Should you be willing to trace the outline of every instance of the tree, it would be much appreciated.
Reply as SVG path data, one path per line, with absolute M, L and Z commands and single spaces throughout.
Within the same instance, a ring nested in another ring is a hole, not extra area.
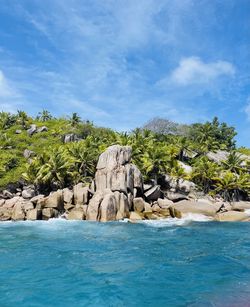
M 73 114 L 72 112 L 72 115 L 70 119 L 70 123 L 72 127 L 74 127 L 78 125 L 81 121 L 81 119 L 75 111 Z
M 243 170 L 242 163 L 243 163 L 243 159 L 241 158 L 241 154 L 240 154 L 235 151 L 231 151 L 229 155 L 227 159 L 228 160 L 222 161 L 222 163 L 223 167 L 227 170 L 236 173 L 238 173 Z
M 5 130 L 11 127 L 11 126 L 15 124 L 15 116 L 8 112 L 0 112 L 0 128 L 1 130 Z
M 44 122 L 48 121 L 52 119 L 52 116 L 50 112 L 46 110 L 42 110 L 44 111 L 38 113 L 38 119 L 43 122 Z
M 17 123 L 20 123 L 24 129 L 27 127 L 27 123 L 29 119 L 29 118 L 26 112 L 19 110 L 17 112 Z

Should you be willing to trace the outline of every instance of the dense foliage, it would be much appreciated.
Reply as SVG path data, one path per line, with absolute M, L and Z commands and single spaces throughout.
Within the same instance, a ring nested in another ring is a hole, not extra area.
M 31 117 L 22 111 L 18 111 L 16 115 L 0 111 L 0 188 L 5 188 L 8 184 L 22 181 L 35 184 L 38 189 L 49 190 L 69 186 L 81 181 L 90 182 L 93 178 L 98 157 L 107 147 L 114 144 L 127 145 L 131 146 L 133 150 L 133 161 L 140 169 L 146 181 L 151 179 L 157 182 L 165 173 L 177 178 L 182 178 L 192 180 L 206 193 L 218 194 L 227 199 L 231 199 L 243 194 L 247 196 L 250 190 L 249 161 L 245 155 L 250 153 L 248 148 L 242 148 L 236 151 L 234 138 L 236 134 L 234 128 L 219 122 L 217 118 L 210 122 L 189 125 L 180 125 L 166 120 L 156 119 L 146 124 L 143 128 L 139 128 L 129 133 L 119 133 L 107 128 L 97 127 L 88 121 L 82 121 L 78 114 L 74 113 L 68 118 L 55 118 L 46 110 L 42 110 L 35 119 Z M 212 161 L 207 157 L 208 151 L 226 150 L 230 153 L 226 159 L 219 164 Z M 49 131 L 37 132 L 30 136 L 27 131 L 32 123 L 39 127 L 46 126 Z M 77 137 L 77 142 L 64 142 L 65 135 L 71 134 Z M 192 166 L 192 172 L 188 174 L 182 166 L 180 161 Z M 24 157 L 24 152 L 27 148 L 30 152 L 30 158 Z

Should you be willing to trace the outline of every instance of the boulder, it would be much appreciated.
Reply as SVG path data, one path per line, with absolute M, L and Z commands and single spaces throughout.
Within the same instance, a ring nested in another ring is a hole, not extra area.
M 100 205 L 100 210 L 99 208 L 100 215 L 99 220 L 102 222 L 112 221 L 116 220 L 117 210 L 118 212 L 117 207 L 116 200 L 114 194 L 112 192 L 105 195 Z
M 177 179 L 169 175 L 165 175 L 164 182 L 165 180 L 164 185 L 173 192 L 181 192 L 187 194 L 196 190 L 196 185 L 192 182 L 187 180 L 181 179 L 183 178 Z
M 104 193 L 101 191 L 99 191 L 94 194 L 89 203 L 87 210 L 86 220 L 94 221 L 98 221 L 99 219 L 99 208 L 102 201 L 104 197 Z
M 45 196 L 42 194 L 38 194 L 40 195 L 35 196 L 30 199 L 31 202 L 36 205 L 38 201 L 44 198 Z
M 163 194 L 163 192 L 161 190 L 159 185 L 156 185 L 154 186 L 145 192 L 144 195 L 148 201 L 154 201 L 158 199 L 158 198 L 162 198 Z
M 73 195 L 74 197 L 73 191 L 72 191 L 68 188 L 64 188 L 63 191 L 63 197 L 64 203 L 71 204 L 73 203 Z
M 73 187 L 74 203 L 77 204 L 82 205 L 87 204 L 90 198 L 91 194 L 91 192 L 89 188 L 87 187 L 82 183 L 79 183 Z
M 179 193 L 167 192 L 167 195 L 166 195 L 168 199 L 173 201 L 174 203 L 177 202 L 181 201 L 182 200 L 188 200 L 188 197 L 186 195 Z
M 169 208 L 170 206 L 174 204 L 174 202 L 168 199 L 163 199 L 159 198 L 157 201 L 158 204 L 160 208 Z
M 144 211 L 144 202 L 143 198 L 139 197 L 141 198 L 134 198 L 133 203 L 134 211 L 136 212 L 140 212 Z
M 22 130 L 17 129 L 15 132 L 15 134 L 21 134 L 22 132 Z
M 45 126 L 41 126 L 43 127 L 38 128 L 37 131 L 39 133 L 43 132 L 47 132 L 48 130 L 49 129 Z
M 0 207 L 2 207 L 4 205 L 5 201 L 5 199 L 0 199 Z
M 177 161 L 179 166 L 183 168 L 184 172 L 188 175 L 190 175 L 192 172 L 193 168 L 189 165 L 181 161 Z
M 72 133 L 64 135 L 63 140 L 64 143 L 67 143 L 79 141 L 80 139 L 76 134 Z
M 159 208 L 161 207 L 156 204 L 155 203 L 152 207 L 152 211 L 155 212 L 159 212 L 163 209 Z
M 14 197 L 13 193 L 9 192 L 11 191 L 5 190 L 2 192 L 2 196 L 6 199 L 9 199 Z
M 34 204 L 30 201 L 24 201 L 20 202 L 20 203 L 22 207 L 25 212 L 30 210 L 34 209 Z
M 25 212 L 24 210 L 21 202 L 17 202 L 19 203 L 16 203 L 13 209 L 12 216 L 11 215 L 12 220 L 17 221 L 24 220 L 25 218 Z
M 17 196 L 14 197 L 10 199 L 7 199 L 3 205 L 2 206 L 2 207 L 7 208 L 13 208 L 17 202 L 21 201 L 22 200 L 23 200 L 21 197 Z
M 24 158 L 28 159 L 29 158 L 35 154 L 35 152 L 31 150 L 25 149 L 23 153 Z
M 130 212 L 129 220 L 130 219 L 132 221 L 142 220 L 144 218 L 140 217 L 142 216 L 140 215 L 136 212 L 132 212 L 134 211 Z
M 64 210 L 67 211 L 68 211 L 74 208 L 75 206 L 72 204 L 64 203 Z
M 32 209 L 26 212 L 26 219 L 29 220 L 38 220 L 42 218 L 42 211 L 38 209 L 34 208 L 36 209 Z
M 117 215 L 116 219 L 119 220 L 125 218 L 127 218 L 129 215 L 129 206 L 128 197 L 123 193 L 121 193 L 117 191 L 115 191 L 114 194 L 116 202 L 117 211 Z
M 172 217 L 181 217 L 186 214 L 189 213 L 201 214 L 214 217 L 215 216 L 218 209 L 218 207 L 213 204 L 211 204 L 195 201 L 188 201 L 184 200 L 174 204 L 173 205 L 169 207 L 170 212 Z
M 83 220 L 85 217 L 84 211 L 79 209 L 75 210 L 71 210 L 67 215 L 67 219 L 70 220 Z
M 45 208 L 43 209 L 42 210 L 42 219 L 45 220 L 49 220 L 47 219 L 58 217 L 59 212 L 57 212 L 59 211 L 53 208 Z
M 152 212 L 152 208 L 150 204 L 146 202 L 144 202 L 144 212 Z
M 240 202 L 235 202 L 231 203 L 232 209 L 233 210 L 241 211 L 244 210 L 250 210 L 250 202 L 244 201 L 238 201 Z
M 64 206 L 63 199 L 63 194 L 62 190 L 58 190 L 55 192 L 51 192 L 47 197 L 39 199 L 37 202 L 37 207 L 38 209 L 49 208 L 53 208 L 58 210 L 61 211 L 63 210 L 63 204 Z
M 123 192 L 124 194 L 133 193 L 138 190 L 142 190 L 142 177 L 140 172 L 136 166 L 130 163 L 131 157 L 131 147 L 127 146 L 113 145 L 100 155 L 97 166 L 97 171 L 95 175 L 96 191 L 102 191 L 106 189 L 109 189 L 114 192 L 115 191 Z
M 25 199 L 30 199 L 34 197 L 35 195 L 35 190 L 31 188 L 27 187 L 29 188 L 23 190 L 22 193 L 22 197 Z
M 36 134 L 37 128 L 38 127 L 34 124 L 31 124 L 29 130 L 28 128 L 27 133 L 30 135 L 28 136 L 32 136 L 35 132 Z
M 5 208 L 1 207 L 0 210 L 0 221 L 6 221 L 11 220 L 12 213 L 13 209 Z
M 217 221 L 225 222 L 240 221 L 248 220 L 249 219 L 249 215 L 248 214 L 244 212 L 234 211 L 229 211 L 225 212 L 216 214 L 215 219 Z

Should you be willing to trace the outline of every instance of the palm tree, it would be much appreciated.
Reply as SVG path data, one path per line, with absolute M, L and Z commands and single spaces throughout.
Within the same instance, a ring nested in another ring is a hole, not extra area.
M 48 121 L 52 119 L 52 116 L 50 112 L 46 110 L 42 110 L 44 111 L 38 113 L 38 119 L 43 122 L 44 122 Z
M 8 112 L 0 112 L 0 129 L 4 130 L 9 128 L 13 125 L 15 124 L 15 116 L 14 116 Z
M 241 154 L 240 154 L 235 151 L 231 151 L 229 155 L 227 159 L 228 160 L 222 161 L 222 163 L 223 167 L 227 170 L 235 173 L 239 173 L 243 168 L 242 163 L 243 163 L 243 159 L 241 158 Z
M 72 112 L 72 115 L 70 119 L 70 123 L 72 127 L 74 127 L 78 125 L 81 121 L 81 119 L 75 111 L 73 114 Z
M 27 125 L 26 125 L 29 119 L 29 118 L 26 112 L 19 110 L 17 112 L 17 123 L 20 123 L 24 129 L 25 129 Z
M 209 161 L 207 157 L 202 157 L 198 159 L 195 161 L 194 166 L 192 173 L 191 174 L 191 179 L 199 186 L 203 189 L 204 193 L 208 193 L 212 186 L 213 186 L 213 182 L 215 177 L 218 176 L 220 169 L 218 165 L 216 163 Z

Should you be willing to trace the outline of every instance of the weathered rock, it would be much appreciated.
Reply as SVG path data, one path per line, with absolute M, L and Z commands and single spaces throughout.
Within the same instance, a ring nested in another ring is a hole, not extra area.
M 155 212 L 160 212 L 162 209 L 156 204 L 155 203 L 152 207 L 152 211 Z
M 143 198 L 134 198 L 133 203 L 134 211 L 136 212 L 140 212 L 144 211 L 144 202 Z
M 184 172 L 188 175 L 192 173 L 192 169 L 194 169 L 189 165 L 181 161 L 177 161 L 180 167 L 181 166 L 183 168 Z
M 31 188 L 26 188 L 28 189 L 24 189 L 22 192 L 22 197 L 25 199 L 30 199 L 34 197 L 35 195 L 35 190 Z
M 29 158 L 35 154 L 35 152 L 31 150 L 25 149 L 23 153 L 24 158 L 28 159 Z
M 148 201 L 153 201 L 159 199 L 157 198 L 162 198 L 163 194 L 161 190 L 159 185 L 156 185 L 154 186 L 144 193 L 145 196 Z
M 17 129 L 15 132 L 15 134 L 21 134 L 22 132 L 22 130 Z
M 73 198 L 74 196 L 73 191 L 72 191 L 68 188 L 64 188 L 63 191 L 63 197 L 64 203 L 71 204 L 73 203 Z
M 5 190 L 2 192 L 2 194 L 5 199 L 9 199 L 14 197 L 13 193 L 9 192 L 11 191 Z
M 188 197 L 186 195 L 179 193 L 167 192 L 167 197 L 168 199 L 173 201 L 174 202 L 178 202 L 182 200 L 188 200 Z
M 143 184 L 143 188 L 144 192 L 145 192 L 151 189 L 154 185 L 152 184 Z
M 99 208 L 102 201 L 104 197 L 104 193 L 101 191 L 99 191 L 94 194 L 89 203 L 87 211 L 86 219 L 92 221 L 98 221 L 99 219 Z
M 181 179 L 177 179 L 168 175 L 165 176 L 165 181 L 168 186 L 169 189 L 173 192 L 181 192 L 187 194 L 195 190 L 196 189 L 196 185 L 192 182 L 187 180 Z
M 162 216 L 166 217 L 170 217 L 170 210 L 168 209 L 164 209 L 166 208 L 162 209 L 162 207 L 159 212 Z
M 24 211 L 26 212 L 26 211 L 34 209 L 34 204 L 30 201 L 21 201 L 20 203 Z
M 53 208 L 45 208 L 43 209 L 42 210 L 42 218 L 43 220 L 47 220 L 51 218 L 58 217 L 59 212 L 57 212 L 59 211 Z
M 68 214 L 67 217 L 68 220 L 83 220 L 85 217 L 84 211 L 79 209 L 75 210 L 71 210 Z
M 131 147 L 125 146 L 113 145 L 100 155 L 97 166 L 97 171 L 95 176 L 96 190 L 98 191 L 102 191 L 106 189 L 111 189 L 112 192 L 117 191 L 122 192 L 127 195 L 129 192 L 134 193 L 134 189 L 139 190 L 137 189 L 142 189 L 142 179 L 141 174 L 137 167 L 130 163 L 131 157 Z
M 249 217 L 249 215 L 244 212 L 234 211 L 229 211 L 225 212 L 216 214 L 215 219 L 215 220 L 223 222 L 241 221 L 247 220 Z
M 125 218 L 127 218 L 129 215 L 129 206 L 128 197 L 123 193 L 121 193 L 117 191 L 115 191 L 114 194 L 116 202 L 117 211 L 117 215 L 116 219 L 119 220 Z
M 4 205 L 5 201 L 5 199 L 0 199 L 0 207 L 2 207 Z
M 35 124 L 31 124 L 29 130 L 28 128 L 27 132 L 31 137 L 35 132 L 36 134 L 37 128 L 37 126 Z
M 134 211 L 130 212 L 130 214 L 129 219 L 132 221 L 141 220 L 144 219 L 140 216 L 142 215 L 140 215 L 136 212 L 132 212 Z
M 152 212 L 152 208 L 150 204 L 146 202 L 144 202 L 144 211 L 147 212 Z
M 54 208 L 62 212 L 64 203 L 63 202 L 63 194 L 62 190 L 58 190 L 55 192 L 51 192 L 50 195 L 44 198 L 39 199 L 37 202 L 37 207 L 38 209 L 49 208 Z
M 40 195 L 35 196 L 30 199 L 31 202 L 36 205 L 38 201 L 44 198 L 45 196 L 42 194 L 38 194 Z
M 0 210 L 0 221 L 6 221 L 11 220 L 12 213 L 13 209 L 7 208 L 5 208 L 1 207 Z
M 45 126 L 41 126 L 43 127 L 38 128 L 37 131 L 39 133 L 43 132 L 47 132 L 48 130 L 49 129 Z
M 34 208 L 36 209 L 32 209 L 26 212 L 26 219 L 29 220 L 40 220 L 42 217 L 42 212 L 41 210 Z
M 21 202 L 17 202 L 19 203 L 16 203 L 13 209 L 12 216 L 11 215 L 12 220 L 17 221 L 26 219 L 25 218 L 25 212 L 24 210 Z
M 117 210 L 116 200 L 114 194 L 115 193 L 109 193 L 105 195 L 102 202 L 101 201 L 99 212 L 100 212 L 100 216 L 99 220 L 102 222 L 112 221 L 116 220 Z
M 238 202 L 234 202 L 231 204 L 232 208 L 232 210 L 236 210 L 238 211 L 245 210 L 249 210 L 250 208 L 250 202 L 244 201 L 240 201 Z
M 2 206 L 2 207 L 7 208 L 13 208 L 17 202 L 24 200 L 20 197 L 18 196 L 16 196 L 10 199 L 7 199 L 3 205 Z
M 64 210 L 67 211 L 68 211 L 74 208 L 75 206 L 76 205 L 65 203 L 64 204 Z
M 218 207 L 212 204 L 205 203 L 196 201 L 184 201 L 186 200 L 176 203 L 169 208 L 170 210 L 171 215 L 174 217 L 180 217 L 184 214 L 189 213 L 201 214 L 214 217 L 215 216 L 218 209 Z
M 80 139 L 76 134 L 72 133 L 70 134 L 68 134 L 64 135 L 63 140 L 64 143 L 76 142 L 80 140 Z
M 79 183 L 73 187 L 74 203 L 77 204 L 82 205 L 87 204 L 90 198 L 91 194 L 91 192 L 89 188 L 85 186 L 84 185 L 83 183 Z
M 170 208 L 168 207 L 174 204 L 173 201 L 172 201 L 168 199 L 163 199 L 159 198 L 157 201 L 158 204 L 160 208 Z

